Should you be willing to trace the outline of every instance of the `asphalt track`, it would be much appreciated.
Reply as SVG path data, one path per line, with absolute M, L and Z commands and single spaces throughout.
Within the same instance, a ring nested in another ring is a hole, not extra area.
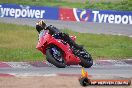
M 49 20 L 45 20 L 48 25 L 53 25 L 57 27 L 58 28 L 62 29 L 66 28 L 71 30 L 83 33 L 89 33 L 100 34 L 104 34 L 119 35 L 123 35 L 127 36 L 132 37 L 132 25 L 130 24 L 114 24 L 100 23 L 96 23 L 80 22 L 69 22 L 65 21 Z M 41 19 L 30 19 L 24 18 L 26 19 L 18 18 L 19 19 L 11 18 L 0 18 L 0 22 L 10 23 L 22 25 L 27 25 L 35 27 L 36 22 L 39 20 Z
M 81 72 L 81 66 L 69 66 L 65 68 L 58 68 L 46 62 L 3 62 L 5 63 L 0 63 L 0 75 L 3 74 L 8 74 L 16 76 L 47 76 L 80 76 Z M 90 68 L 85 68 L 86 71 L 88 71 L 88 73 L 92 79 L 107 79 L 124 78 L 132 78 L 132 60 L 130 59 L 131 60 L 121 61 L 103 60 L 95 61 L 93 66 Z
M 61 29 L 66 28 L 70 29 L 74 31 L 82 32 L 83 33 L 88 32 L 86 33 L 104 34 L 120 35 L 124 35 L 127 36 L 132 37 L 132 25 L 127 25 L 119 24 L 121 25 L 112 24 L 88 23 L 69 22 L 61 21 L 49 20 L 46 20 L 47 24 L 50 25 L 50 24 L 55 26 Z M 7 68 L 0 68 L 0 73 L 3 74 L 12 74 L 18 76 L 53 76 L 57 74 L 62 75 L 68 75 L 66 74 L 72 75 L 72 74 L 76 75 L 81 74 L 81 67 L 76 66 L 72 66 L 65 68 L 57 68 L 53 66 L 39 66 L 41 67 L 28 66 L 30 67 L 23 65 L 21 67 Z M 86 69 L 85 69 L 92 77 L 107 78 L 123 77 L 126 78 L 132 78 L 132 62 L 131 64 L 115 65 L 106 65 L 102 64 L 98 65 L 95 64 L 92 68 Z M 35 23 L 40 19 L 24 19 L 4 18 L 0 18 L 0 22 L 9 23 L 17 24 L 22 25 L 27 25 L 35 27 Z

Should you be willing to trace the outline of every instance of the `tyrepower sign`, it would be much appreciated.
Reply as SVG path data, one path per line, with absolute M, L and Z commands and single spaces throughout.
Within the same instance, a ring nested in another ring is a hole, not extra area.
M 93 17 L 93 22 L 105 23 L 109 23 L 122 24 L 120 23 L 125 24 L 132 24 L 132 12 L 125 12 L 121 11 L 123 12 L 119 11 L 121 12 L 117 11 L 105 11 L 101 10 L 103 11 L 92 11 Z
M 75 8 L 71 9 L 67 8 L 69 9 L 65 8 L 58 8 L 60 9 L 59 12 L 59 19 L 61 20 L 65 20 L 82 22 L 82 21 L 85 22 L 92 22 L 103 23 L 107 23 L 122 24 L 132 24 L 132 12 L 117 11 L 105 10 L 96 10 L 98 11 L 91 10 L 79 9 Z
M 22 18 L 38 18 L 43 19 L 41 18 L 48 19 L 52 19 L 57 20 L 58 18 L 58 8 L 47 7 L 35 6 L 25 6 L 21 5 L 9 4 L 0 4 L 0 17 L 7 17 Z

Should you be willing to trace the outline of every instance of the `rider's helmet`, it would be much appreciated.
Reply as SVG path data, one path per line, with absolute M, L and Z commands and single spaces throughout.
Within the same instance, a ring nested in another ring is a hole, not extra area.
M 41 26 L 44 30 L 46 28 L 46 24 L 44 20 L 39 20 L 41 21 L 37 22 L 39 26 Z
M 44 29 L 45 31 L 46 27 L 46 22 L 45 24 L 44 20 L 41 20 L 36 23 L 36 28 L 39 33 L 40 33 L 40 31 Z

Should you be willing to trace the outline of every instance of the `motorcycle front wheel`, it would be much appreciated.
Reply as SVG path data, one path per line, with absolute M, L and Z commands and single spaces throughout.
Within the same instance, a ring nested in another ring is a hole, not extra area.
M 56 46 L 54 45 L 50 46 L 46 49 L 46 58 L 48 62 L 54 65 L 59 68 L 65 68 L 66 66 L 65 59 L 64 59 L 62 51 Z

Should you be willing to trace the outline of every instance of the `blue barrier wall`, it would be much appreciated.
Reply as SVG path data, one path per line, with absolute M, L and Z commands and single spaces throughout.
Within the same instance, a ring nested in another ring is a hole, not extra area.
M 79 21 L 90 22 L 105 23 L 122 24 L 132 24 L 132 12 L 122 11 L 103 10 L 96 10 L 98 11 L 92 10 L 88 10 L 73 8 L 69 9 L 69 8 L 50 7 L 38 6 L 27 6 L 12 4 L 0 4 L 0 17 L 5 17 L 22 18 L 31 18 L 46 19 L 59 20 L 72 21 L 76 21 L 81 22 Z
M 54 7 L 50 7 L 36 6 L 27 6 L 12 4 L 0 4 L 0 17 L 7 17 L 22 18 L 37 18 L 50 19 L 57 20 L 58 18 L 58 12 L 59 14 L 58 10 L 60 9 Z
M 122 24 L 120 23 L 125 24 L 132 24 L 132 12 L 118 11 L 103 10 L 98 10 L 100 11 L 91 11 L 92 13 L 91 12 L 92 16 L 93 17 L 91 17 L 93 22 L 105 23 L 109 23 Z
M 103 23 L 107 23 L 122 24 L 132 24 L 132 12 L 123 11 L 119 11 L 105 10 L 96 10 L 98 11 L 92 10 L 85 10 L 74 8 L 72 9 L 60 9 L 59 17 L 61 17 L 58 19 L 65 20 L 78 21 L 78 22 L 82 21 L 87 22 L 92 22 Z M 66 12 L 68 13 L 65 13 Z

